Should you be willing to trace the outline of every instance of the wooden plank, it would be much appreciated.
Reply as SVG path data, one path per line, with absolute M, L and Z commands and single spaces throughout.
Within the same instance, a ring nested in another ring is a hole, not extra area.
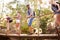
M 11 39 L 17 39 L 15 40 L 20 39 L 31 39 L 32 40 L 33 38 L 36 39 L 58 39 L 58 34 L 39 34 L 39 37 L 38 34 L 29 35 L 27 34 L 20 34 L 20 36 L 17 34 L 11 34 L 5 35 L 7 34 L 1 34 L 0 32 L 0 37 L 3 36 L 3 37 L 7 37 Z
M 39 36 L 58 36 L 58 34 L 39 34 Z M 38 34 L 34 34 L 30 35 L 26 34 L 20 34 L 20 36 L 24 36 L 26 37 L 27 36 L 34 36 L 32 37 L 37 36 L 38 36 Z M 9 34 L 5 35 L 7 34 L 1 34 L 0 32 L 0 35 L 5 36 L 19 36 L 18 34 Z

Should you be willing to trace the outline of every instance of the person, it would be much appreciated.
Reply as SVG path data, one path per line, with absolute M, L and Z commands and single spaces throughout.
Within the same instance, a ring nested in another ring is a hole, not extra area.
M 7 35 L 9 32 L 10 24 L 13 20 L 11 18 L 11 16 L 10 18 L 7 14 L 6 17 L 7 25 L 6 23 L 7 29 Z
M 54 16 L 56 27 L 60 26 L 60 2 L 55 2 L 55 1 L 51 3 L 53 12 L 54 12 Z
M 18 35 L 19 34 L 21 33 L 20 26 L 20 22 L 21 16 L 19 11 L 17 11 L 16 22 L 16 27 L 17 31 L 16 29 Z
M 57 2 L 58 5 L 59 3 L 57 12 L 56 17 L 56 22 L 60 27 L 60 2 Z
M 29 3 L 27 6 L 27 18 L 28 22 L 29 34 L 32 34 L 33 32 L 32 23 L 35 16 L 35 12 L 33 11 L 32 10 L 30 7 Z
M 0 24 L 1 22 L 1 17 L 0 19 Z

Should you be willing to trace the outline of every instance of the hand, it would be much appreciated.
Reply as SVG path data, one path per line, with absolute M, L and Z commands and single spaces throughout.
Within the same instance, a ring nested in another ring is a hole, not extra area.
M 58 13 L 60 10 L 57 10 Z
M 35 16 L 33 15 L 31 15 L 31 18 L 35 18 Z
M 27 16 L 27 18 L 30 18 L 32 16 Z

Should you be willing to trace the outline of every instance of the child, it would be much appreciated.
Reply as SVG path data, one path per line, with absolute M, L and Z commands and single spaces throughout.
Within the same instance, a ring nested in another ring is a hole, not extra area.
M 6 14 L 7 25 L 6 24 L 7 28 L 7 33 L 9 33 L 10 24 L 13 20 L 7 15 Z
M 20 21 L 21 17 L 20 12 L 17 12 L 16 21 L 16 29 L 18 30 L 16 30 L 19 35 L 21 33 L 20 26 Z

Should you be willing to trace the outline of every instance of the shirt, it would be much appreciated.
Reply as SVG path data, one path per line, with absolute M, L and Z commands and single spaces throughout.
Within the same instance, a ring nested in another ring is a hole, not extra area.
M 28 9 L 27 12 L 27 16 L 31 15 L 34 16 L 35 16 L 35 11 L 34 13 L 32 9 Z

